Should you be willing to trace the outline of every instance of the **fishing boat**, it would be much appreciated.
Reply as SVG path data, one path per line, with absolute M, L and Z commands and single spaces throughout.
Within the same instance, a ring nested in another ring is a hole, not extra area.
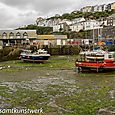
M 46 53 L 48 52 L 43 49 L 39 49 L 39 50 L 32 52 L 34 51 L 28 50 L 23 50 L 21 54 L 20 55 L 20 59 L 24 61 L 33 62 L 45 62 L 49 59 L 50 55 L 51 54 Z
M 96 70 L 97 72 L 105 70 L 115 70 L 115 52 L 111 52 L 102 50 L 100 49 L 95 50 L 82 52 L 79 53 L 79 57 L 78 58 L 75 62 L 76 68 L 77 66 L 78 71 L 91 70 Z

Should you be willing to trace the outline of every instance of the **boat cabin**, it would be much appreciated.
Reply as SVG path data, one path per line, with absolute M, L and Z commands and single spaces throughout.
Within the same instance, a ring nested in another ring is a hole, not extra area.
M 103 61 L 108 60 L 111 61 L 109 60 L 113 61 L 115 58 L 115 53 L 114 52 L 110 52 L 99 50 L 101 51 L 91 51 L 81 52 L 78 58 L 78 61 L 82 61 L 93 62 L 105 62 Z

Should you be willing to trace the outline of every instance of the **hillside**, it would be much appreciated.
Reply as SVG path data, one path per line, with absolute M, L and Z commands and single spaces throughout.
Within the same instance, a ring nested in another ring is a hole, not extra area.
M 87 19 L 99 19 L 103 17 L 104 18 L 109 16 L 113 14 L 114 12 L 115 14 L 115 10 L 110 11 L 98 12 L 96 12 L 92 13 L 94 12 L 88 12 L 84 13 L 79 11 L 74 11 L 70 13 L 65 13 L 61 15 L 63 16 L 54 16 L 47 19 L 48 20 L 57 18 L 66 19 L 72 20 L 73 19 L 83 17 Z
M 51 17 L 46 19 L 47 20 L 51 20 L 59 18 L 62 19 L 74 20 L 72 19 L 83 17 L 88 20 L 91 19 L 102 19 L 107 17 L 115 13 L 115 10 L 110 11 L 98 12 L 92 13 L 94 12 L 88 12 L 84 13 L 79 11 L 74 11 L 70 13 L 65 13 L 60 16 L 61 15 Z M 83 30 L 77 33 L 75 32 L 71 32 L 71 37 L 70 34 L 69 36 L 70 32 L 57 32 L 53 33 L 53 28 L 51 27 L 41 27 L 36 25 L 30 24 L 31 25 L 27 25 L 24 27 L 17 28 L 18 31 L 18 29 L 22 30 L 27 29 L 27 30 L 32 29 L 36 30 L 36 32 L 38 35 L 45 34 L 43 35 L 48 34 L 65 34 L 70 38 L 85 38 L 85 37 L 90 35 L 91 34 L 90 31 L 83 31 Z

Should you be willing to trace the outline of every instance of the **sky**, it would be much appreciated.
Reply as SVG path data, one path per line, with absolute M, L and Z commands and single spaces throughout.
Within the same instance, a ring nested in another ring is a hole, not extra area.
M 115 2 L 115 0 L 0 0 L 0 29 L 13 29 L 24 26 L 25 25 L 31 24 L 35 24 L 36 19 L 39 17 L 48 18 L 55 15 L 55 14 L 59 14 L 62 15 L 64 13 L 69 13 L 73 11 L 78 10 L 83 7 L 89 5 L 93 6 L 95 5 L 106 4 L 110 3 Z

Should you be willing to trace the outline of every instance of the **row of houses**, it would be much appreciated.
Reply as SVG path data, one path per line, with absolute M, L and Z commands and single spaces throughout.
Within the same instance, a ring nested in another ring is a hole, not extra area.
M 61 16 L 58 14 L 55 15 L 56 18 L 47 19 L 41 18 L 43 17 L 38 17 L 36 20 L 36 24 L 39 26 L 52 27 L 61 23 L 67 22 L 65 23 L 70 22 L 68 23 L 73 24 L 79 22 L 79 18 L 74 19 L 70 21 L 70 20 L 58 18 L 59 17 Z M 99 12 L 108 11 L 115 10 L 115 2 L 112 2 L 114 3 L 99 5 L 91 6 L 87 6 L 80 9 L 81 12 Z M 73 12 L 77 12 L 79 11 L 75 11 Z
M 97 20 L 92 20 L 90 19 L 88 20 L 83 17 L 74 19 L 70 21 L 71 20 L 65 19 L 63 19 L 63 20 L 59 18 L 55 19 L 46 20 L 40 17 L 39 18 L 37 22 L 37 25 L 40 26 L 51 27 L 53 28 L 53 32 L 59 32 L 66 31 L 66 32 L 70 31 L 79 32 L 81 30 L 90 30 L 99 28 L 103 28 L 105 26 L 115 26 L 115 14 L 112 15 L 106 18 L 102 18 Z
M 67 38 L 67 35 L 38 35 L 36 34 L 36 30 L 0 30 L 0 49 L 1 49 L 5 46 L 11 46 L 26 47 L 27 45 L 29 46 L 34 44 L 38 46 L 40 48 L 41 48 L 45 45 L 50 46 L 48 47 L 59 45 L 61 46 L 66 45 L 88 45 L 93 42 L 93 34 L 92 32 L 90 38 L 86 38 L 78 39 L 80 38 L 75 39 L 77 38 L 73 38 L 71 39 Z M 100 28 L 99 34 L 101 35 L 102 33 L 103 37 L 106 36 L 108 37 L 106 39 L 101 37 L 102 38 L 97 38 L 100 39 L 99 41 L 104 41 L 108 43 L 112 41 L 113 44 L 113 40 L 115 44 L 115 39 L 112 38 L 115 38 L 115 27 L 106 27 L 101 30 Z M 98 33 L 98 29 L 95 29 L 94 33 L 94 37 L 96 40 L 96 36 Z M 111 36 L 107 36 L 107 33 L 108 31 Z M 96 41 L 97 43 L 98 41 L 98 40 Z M 110 31 L 111 30 L 113 31 Z
M 38 35 L 36 34 L 36 30 L 0 30 L 0 49 L 4 47 L 5 46 L 15 46 L 15 45 L 19 47 L 23 47 L 23 46 L 36 44 L 38 47 L 42 47 L 42 46 L 46 45 L 50 47 L 50 46 L 63 45 L 80 45 L 87 44 L 87 45 L 92 42 L 92 39 L 74 39 L 76 38 L 71 39 L 67 38 L 67 35 Z
M 50 23 L 44 19 L 41 20 L 41 16 L 40 19 L 38 23 L 37 24 L 38 26 L 53 27 L 53 32 L 55 32 L 66 31 L 66 32 L 70 30 L 73 31 L 79 32 L 81 30 L 85 30 L 92 29 L 92 27 L 89 27 L 93 25 L 96 27 L 99 26 L 103 23 L 103 21 L 91 20 L 86 20 L 86 19 L 82 17 L 83 18 L 77 18 L 70 21 L 70 20 L 65 19 L 61 20 L 60 18 L 52 20 L 51 18 Z
M 82 17 L 83 18 L 77 18 L 71 21 L 67 20 L 61 21 L 60 23 L 53 26 L 53 32 L 57 32 L 64 31 L 68 32 L 69 31 L 79 32 L 81 30 L 89 30 L 98 29 L 110 26 L 115 26 L 115 14 L 112 15 L 106 18 L 102 18 L 97 20 L 93 20 L 89 19 L 91 20 L 86 20 L 86 19 Z
M 114 10 L 115 8 L 115 2 L 112 2 L 114 3 L 100 5 L 91 6 L 87 6 L 80 9 L 81 12 L 102 12 L 107 10 L 108 11 Z
M 37 46 L 42 47 L 44 45 L 52 46 L 59 45 L 66 45 L 67 43 L 67 35 L 38 35 L 36 34 L 36 30 L 0 30 L 0 49 L 4 47 L 5 46 L 15 46 L 22 47 L 24 46 L 36 44 Z

